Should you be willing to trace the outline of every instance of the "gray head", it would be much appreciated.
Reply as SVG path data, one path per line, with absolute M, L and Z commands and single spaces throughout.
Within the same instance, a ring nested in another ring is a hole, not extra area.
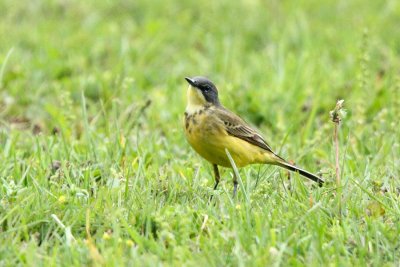
M 207 102 L 216 105 L 220 105 L 220 103 L 218 97 L 218 91 L 216 87 L 211 81 L 204 77 L 198 76 L 191 78 L 187 77 L 185 78 L 186 80 L 191 86 L 200 91 L 204 98 Z

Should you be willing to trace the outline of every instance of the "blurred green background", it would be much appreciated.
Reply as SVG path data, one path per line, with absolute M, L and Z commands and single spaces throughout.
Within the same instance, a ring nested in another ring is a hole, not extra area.
M 37 263 L 59 265 L 102 264 L 117 265 L 131 263 L 151 265 L 157 263 L 195 265 L 202 263 L 214 265 L 304 265 L 395 265 L 399 263 L 399 169 L 400 59 L 400 5 L 398 1 L 204 1 L 104 1 L 46 0 L 22 1 L 2 0 L 0 4 L 0 199 L 0 265 L 33 264 Z M 305 185 L 300 177 L 287 191 L 286 173 L 271 167 L 258 166 L 242 169 L 243 186 L 236 202 L 230 199 L 231 179 L 229 171 L 223 172 L 224 182 L 213 206 L 207 203 L 213 181 L 211 168 L 194 153 L 184 139 L 181 122 L 185 107 L 187 86 L 184 76 L 205 75 L 217 84 L 222 103 L 259 128 L 273 148 L 286 158 L 325 177 L 328 185 L 321 190 Z M 333 128 L 328 115 L 338 99 L 344 99 L 347 113 L 340 130 L 344 204 L 343 221 L 338 225 L 335 202 Z M 71 229 L 71 235 L 57 223 L 52 213 Z M 243 195 L 245 189 L 250 200 Z

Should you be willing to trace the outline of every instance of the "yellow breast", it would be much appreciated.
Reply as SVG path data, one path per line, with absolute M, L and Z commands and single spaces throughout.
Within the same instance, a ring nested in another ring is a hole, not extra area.
M 206 108 L 199 109 L 191 113 L 187 112 L 185 114 L 184 125 L 186 138 L 195 151 L 211 163 L 226 167 L 232 167 L 225 151 L 225 147 L 229 151 L 237 166 L 240 167 L 254 163 L 261 163 L 266 161 L 266 151 L 241 139 L 232 136 L 227 133 L 222 122 L 215 116 L 213 116 L 213 107 L 204 107 Z

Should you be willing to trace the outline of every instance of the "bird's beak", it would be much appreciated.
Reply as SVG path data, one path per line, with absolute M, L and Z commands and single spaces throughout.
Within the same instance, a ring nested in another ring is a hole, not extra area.
M 191 85 L 194 87 L 195 87 L 195 83 L 193 79 L 188 77 L 185 77 L 186 81 Z

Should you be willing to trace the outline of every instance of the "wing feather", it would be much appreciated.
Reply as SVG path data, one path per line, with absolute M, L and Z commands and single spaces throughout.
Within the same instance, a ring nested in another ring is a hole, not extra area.
M 271 152 L 275 154 L 269 145 L 259 133 L 248 125 L 245 121 L 238 116 L 228 110 L 224 108 L 220 108 L 215 111 L 217 116 L 223 123 L 228 134 L 235 137 L 239 138 L 259 147 Z

